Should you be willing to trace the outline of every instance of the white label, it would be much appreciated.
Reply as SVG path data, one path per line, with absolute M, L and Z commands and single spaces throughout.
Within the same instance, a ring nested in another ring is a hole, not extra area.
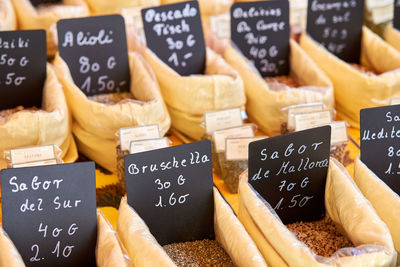
M 295 131 L 299 131 L 309 129 L 314 127 L 328 124 L 332 122 L 331 112 L 329 111 L 323 111 L 321 112 L 307 113 L 303 114 L 299 114 L 295 115 L 294 119 L 295 121 Z
M 294 116 L 297 114 L 314 112 L 318 112 L 323 110 L 324 106 L 322 103 L 312 103 L 310 104 L 305 104 L 293 106 L 290 106 L 288 109 L 288 121 L 287 128 L 291 130 L 295 129 L 295 125 Z
M 237 160 L 247 160 L 248 158 L 248 154 L 249 148 L 248 150 L 249 143 L 263 139 L 268 138 L 265 136 L 258 137 L 244 138 L 237 138 L 229 139 L 231 138 L 226 139 L 226 160 L 230 161 Z
M 347 130 L 347 126 L 345 121 L 334 121 L 334 122 L 327 124 L 314 126 L 317 127 L 328 125 L 331 126 L 331 146 L 341 144 L 347 142 L 349 139 Z
M 169 146 L 168 139 L 166 138 L 157 138 L 159 139 L 155 139 L 136 141 L 132 141 L 130 144 L 130 154 L 138 153 L 143 152 L 149 151 L 162 148 L 165 148 Z
M 338 122 L 334 122 L 330 124 L 332 130 L 331 131 L 331 145 L 335 145 L 347 142 L 349 140 L 348 135 L 347 129 L 346 122 L 342 121 Z
M 225 151 L 225 140 L 228 138 L 250 137 L 254 137 L 253 125 L 244 125 L 244 126 L 232 128 L 216 131 L 213 134 L 213 138 L 215 146 L 215 148 L 217 152 L 221 152 Z
M 398 97 L 393 97 L 391 100 L 390 105 L 400 105 L 400 96 Z
M 24 163 L 30 163 L 40 161 L 45 161 L 49 160 L 56 159 L 56 156 L 53 145 L 47 145 L 43 146 L 39 146 L 24 148 L 14 149 L 10 150 L 10 155 L 11 165 L 16 165 Z
M 223 39 L 230 39 L 230 31 L 231 33 L 230 26 L 230 13 L 228 12 L 226 13 L 220 14 L 218 15 L 210 16 L 210 26 L 211 30 L 218 38 Z
M 129 150 L 130 143 L 133 141 L 141 140 L 154 139 L 161 137 L 160 136 L 158 124 L 154 124 L 152 125 L 142 126 L 125 128 L 121 128 L 120 131 L 120 141 L 121 149 L 122 151 L 127 150 Z
M 16 168 L 31 167 L 44 166 L 49 165 L 53 165 L 57 164 L 57 160 L 55 159 L 50 159 L 52 160 L 40 161 L 39 161 L 27 163 L 16 164 L 12 165 L 12 168 Z
M 236 109 L 232 109 L 217 111 L 209 112 L 205 113 L 205 123 L 206 133 L 210 135 L 215 131 L 228 128 L 237 127 L 243 125 L 240 108 L 234 108 Z

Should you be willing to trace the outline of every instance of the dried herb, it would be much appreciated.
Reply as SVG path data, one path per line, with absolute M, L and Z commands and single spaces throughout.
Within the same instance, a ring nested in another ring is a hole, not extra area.
M 220 245 L 214 240 L 200 240 L 202 241 L 187 242 L 170 244 L 163 247 L 168 255 L 175 263 L 179 267 L 184 267 L 188 266 L 195 267 L 216 266 L 233 267 L 234 265 L 232 261 L 228 255 Z
M 353 247 L 353 245 L 347 237 L 340 233 L 337 227 L 334 223 L 327 215 L 324 219 L 318 221 L 308 222 L 298 222 L 291 224 L 286 225 L 288 229 L 294 233 L 298 239 L 304 243 L 316 254 L 320 256 L 326 257 L 330 257 L 337 251 L 342 248 Z
M 116 104 L 124 100 L 127 100 L 134 99 L 132 93 L 128 92 L 123 92 L 119 93 L 115 93 L 105 94 L 96 95 L 88 97 L 89 100 L 104 104 L 108 104 L 113 105 L 111 104 Z
M 120 146 L 119 144 L 116 148 L 117 154 L 117 173 L 120 183 L 121 189 L 122 187 L 122 192 L 125 193 L 126 191 L 125 169 L 124 162 L 124 157 L 128 155 L 129 155 L 129 151 L 127 150 L 122 151 Z
M 330 156 L 334 158 L 338 161 L 343 164 L 344 162 L 345 149 L 347 145 L 348 144 L 344 143 L 339 145 L 338 145 L 330 152 Z
M 97 188 L 96 191 L 96 196 L 97 206 L 100 207 L 105 207 L 110 206 L 115 208 L 118 209 L 121 199 L 124 195 L 124 194 L 120 185 L 118 184 L 112 184 L 101 188 Z
M 226 160 L 225 152 L 219 152 L 221 153 L 217 153 L 219 161 L 221 168 L 221 177 L 224 181 L 224 182 L 228 189 L 230 193 L 237 193 L 238 191 L 239 177 L 248 167 L 248 160 L 233 160 L 235 161 Z

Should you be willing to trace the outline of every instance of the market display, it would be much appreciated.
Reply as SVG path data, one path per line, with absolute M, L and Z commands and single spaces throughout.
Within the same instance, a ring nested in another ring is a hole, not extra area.
M 392 267 L 400 264 L 400 146 L 400 0 L 271 0 L 267 1 L 231 0 L 0 0 L 0 267 L 46 266 L 122 266 L 131 267 L 164 266 L 236 266 L 240 267 L 293 266 L 369 266 Z

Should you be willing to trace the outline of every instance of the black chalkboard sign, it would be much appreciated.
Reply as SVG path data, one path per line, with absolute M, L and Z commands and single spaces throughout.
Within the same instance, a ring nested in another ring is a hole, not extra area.
M 210 140 L 204 141 L 129 155 L 125 157 L 126 183 L 128 202 L 138 213 L 148 226 L 151 232 L 160 244 L 164 245 L 173 243 L 213 238 L 213 206 L 213 190 L 211 148 Z
M 124 19 L 119 15 L 111 15 L 109 16 L 102 16 L 60 20 L 57 25 L 60 55 L 68 65 L 75 83 L 87 96 L 109 93 L 124 92 L 130 91 L 130 78 L 129 63 L 127 51 L 127 44 Z
M 324 201 L 327 172 L 329 166 L 330 140 L 331 130 L 330 126 L 321 127 L 266 139 L 250 143 L 249 148 L 249 182 L 258 193 L 269 203 L 285 224 L 301 221 L 312 221 L 321 219 L 324 215 L 325 210 Z
M 46 32 L 43 30 L 31 30 L 27 31 L 6 31 L 0 32 L 0 110 L 12 108 L 19 106 L 40 108 L 42 104 L 42 96 L 43 88 L 46 77 L 46 62 L 47 58 L 46 51 Z
M 205 44 L 200 16 L 199 7 L 197 1 L 190 1 L 176 4 L 165 5 L 146 9 L 142 9 L 142 17 L 147 45 L 162 61 L 181 75 L 204 74 L 206 53 Z
M 95 266 L 95 254 L 97 221 L 96 212 L 95 167 L 93 162 L 66 164 L 24 168 L 6 169 L 1 171 L 1 186 L 2 198 L 3 226 L 18 250 L 27 266 Z
M 364 0 L 340 0 L 336 1 L 328 0 L 309 0 L 308 3 L 307 26 L 307 32 L 312 38 L 323 46 L 332 53 L 347 62 L 354 63 L 359 63 L 361 48 L 362 27 L 364 11 Z
M 361 159 L 380 179 L 381 179 L 394 191 L 398 194 L 400 194 L 400 105 L 396 105 L 390 106 L 364 109 L 360 111 L 360 121 Z
M 30 0 L 33 6 L 37 7 L 41 5 L 60 4 L 62 4 L 63 1 L 61 0 Z
M 393 27 L 398 30 L 400 30 L 400 0 L 394 0 L 394 6 L 393 23 Z
M 255 66 L 263 77 L 267 77 L 281 75 L 288 75 L 289 71 L 289 56 L 290 48 L 289 41 L 290 35 L 289 12 L 289 1 L 274 0 L 272 1 L 261 1 L 241 3 L 235 3 L 231 8 L 231 39 L 246 57 L 253 62 Z

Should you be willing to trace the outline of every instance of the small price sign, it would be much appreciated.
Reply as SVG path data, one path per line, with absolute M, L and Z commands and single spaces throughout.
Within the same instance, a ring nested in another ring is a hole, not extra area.
M 208 239 L 213 238 L 213 190 L 211 148 L 211 142 L 207 140 L 199 142 L 128 155 L 125 160 L 126 183 L 128 202 L 139 214 L 144 220 L 152 233 L 161 245 L 180 242 Z
M 32 30 L 30 31 L 6 31 L 0 32 L 0 110 L 13 108 L 19 106 L 41 108 L 43 88 L 46 77 L 46 64 L 47 60 L 46 51 L 46 34 L 44 30 Z
M 389 106 L 365 109 L 361 110 L 360 115 L 360 122 L 361 156 L 361 160 L 381 179 L 394 191 L 398 194 L 400 194 L 400 114 L 400 105 L 396 105 L 392 106 Z
M 157 7 L 142 9 L 142 17 L 147 45 L 162 61 L 181 75 L 203 74 L 205 67 L 206 50 L 200 15 L 199 7 L 197 1 L 185 2 Z
M 128 92 L 130 88 L 130 73 L 124 19 L 119 15 L 112 15 L 110 16 L 103 16 L 60 20 L 57 24 L 59 47 L 60 54 L 69 67 L 73 79 L 75 83 L 82 91 L 87 96 L 109 93 Z
M 282 75 L 287 75 L 289 72 L 289 54 L 290 50 L 289 41 L 290 34 L 289 13 L 289 3 L 287 0 L 283 1 L 279 0 L 273 0 L 271 1 L 260 1 L 241 3 L 235 3 L 231 9 L 231 39 L 239 48 L 246 57 L 253 62 L 255 66 L 263 77 Z
M 96 212 L 95 171 L 93 162 L 10 169 L 1 170 L 1 185 L 3 220 L 3 226 L 18 250 L 27 266 L 96 266 L 95 255 L 97 221 Z
M 285 224 L 301 221 L 312 221 L 321 219 L 324 215 L 325 211 L 324 201 L 326 180 L 329 163 L 331 126 L 321 127 L 266 139 L 250 143 L 249 148 L 249 182 L 254 188 L 273 208 Z
M 361 40 L 364 11 L 364 0 L 340 0 L 336 1 L 326 0 L 308 0 L 307 27 L 307 32 L 312 38 L 318 42 L 332 53 L 347 62 L 359 63 L 361 48 Z

